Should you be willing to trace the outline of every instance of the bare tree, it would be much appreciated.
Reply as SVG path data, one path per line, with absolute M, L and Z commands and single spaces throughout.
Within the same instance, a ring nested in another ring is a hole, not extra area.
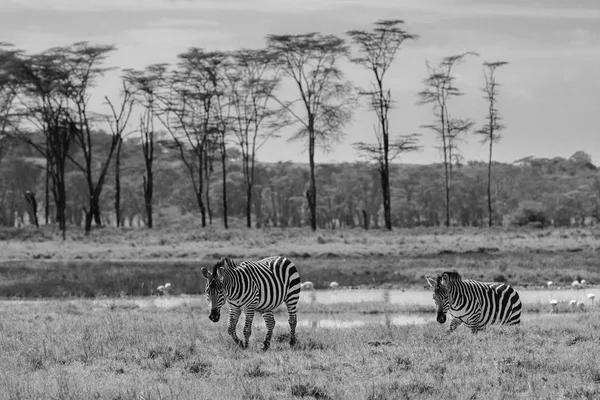
M 446 214 L 445 225 L 450 226 L 451 217 L 450 210 L 450 201 L 453 173 L 453 165 L 459 159 L 458 144 L 460 137 L 468 132 L 474 124 L 471 120 L 456 118 L 451 115 L 449 108 L 449 100 L 454 97 L 463 96 L 463 92 L 454 85 L 455 78 L 452 74 L 454 66 L 462 61 L 465 57 L 478 54 L 473 52 L 468 52 L 457 55 L 449 56 L 442 59 L 438 66 L 433 66 L 426 62 L 429 75 L 424 81 L 425 89 L 419 93 L 420 100 L 418 104 L 432 104 L 435 118 L 438 122 L 422 127 L 432 130 L 438 137 L 441 142 L 441 149 L 443 157 L 445 184 L 445 208 Z
M 274 123 L 277 119 L 278 112 L 269 107 L 269 101 L 279 82 L 279 77 L 273 72 L 275 56 L 265 49 L 254 50 L 243 49 L 232 53 L 227 75 L 229 86 L 229 99 L 232 109 L 233 116 L 231 126 L 241 151 L 242 165 L 246 194 L 246 224 L 249 229 L 252 225 L 252 200 L 255 181 L 255 160 L 257 152 L 266 141 L 273 136 L 278 128 Z
M 107 96 L 104 101 L 110 106 L 111 114 L 107 118 L 113 138 L 116 137 L 118 141 L 115 150 L 115 194 L 114 203 L 115 209 L 116 227 L 119 227 L 122 219 L 121 214 L 121 186 L 120 182 L 121 172 L 121 149 L 124 138 L 123 133 L 127 125 L 132 112 L 134 103 L 133 94 L 127 84 L 123 77 L 120 104 L 116 107 Z
M 386 73 L 394 60 L 401 45 L 405 40 L 415 40 L 419 36 L 410 34 L 399 27 L 405 22 L 401 20 L 381 20 L 376 22 L 372 31 L 356 30 L 347 32 L 359 49 L 360 56 L 350 59 L 355 63 L 360 65 L 373 72 L 375 81 L 371 83 L 371 89 L 361 93 L 369 97 L 369 107 L 376 112 L 378 124 L 375 130 L 377 144 L 370 144 L 363 142 L 356 143 L 354 147 L 377 162 L 382 189 L 385 226 L 388 230 L 392 230 L 390 185 L 389 180 L 389 165 L 399 153 L 418 149 L 417 142 L 418 135 L 415 134 L 401 137 L 394 141 L 390 142 L 390 137 L 388 113 L 392 106 L 391 91 L 384 88 L 384 78 Z
M 299 97 L 292 101 L 283 101 L 274 96 L 275 100 L 302 126 L 292 139 L 307 139 L 310 171 L 310 181 L 306 196 L 310 212 L 312 230 L 317 230 L 317 193 L 315 175 L 315 150 L 319 144 L 326 149 L 343 136 L 343 127 L 351 120 L 352 108 L 356 102 L 352 85 L 345 79 L 342 71 L 338 66 L 340 59 L 347 57 L 349 49 L 344 40 L 336 35 L 323 35 L 317 32 L 297 35 L 267 35 L 268 48 L 277 55 L 277 64 L 285 76 L 291 79 L 298 90 Z M 306 113 L 303 118 L 295 106 L 299 102 Z
M 493 223 L 492 194 L 491 193 L 492 167 L 492 160 L 493 144 L 498 142 L 501 138 L 499 132 L 506 127 L 500 122 L 501 118 L 496 107 L 498 88 L 499 85 L 496 80 L 495 70 L 500 67 L 508 64 L 508 62 L 503 61 L 488 63 L 490 62 L 483 62 L 483 70 L 485 81 L 485 86 L 481 89 L 484 93 L 484 97 L 488 102 L 488 112 L 486 118 L 486 124 L 474 133 L 482 136 L 482 142 L 489 144 L 488 162 L 487 191 L 488 219 L 488 226 L 492 227 Z

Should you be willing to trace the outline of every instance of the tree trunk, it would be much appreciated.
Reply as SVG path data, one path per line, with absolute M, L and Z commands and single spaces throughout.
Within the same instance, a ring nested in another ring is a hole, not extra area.
M 381 166 L 380 170 L 382 190 L 383 199 L 384 215 L 384 222 L 387 230 L 392 230 L 391 211 L 391 199 L 389 181 L 389 170 L 386 169 L 386 166 Z
M 146 225 L 149 229 L 153 227 L 153 212 L 152 208 L 153 188 L 153 174 L 151 169 L 147 169 L 148 179 L 143 175 L 143 188 L 145 205 L 146 219 Z
M 50 178 L 49 165 L 49 157 L 47 154 L 46 159 L 46 166 L 45 187 L 45 224 L 48 225 L 49 223 L 49 206 L 50 208 L 49 201 L 50 203 L 49 194 L 49 182 Z
M 492 215 L 492 209 L 491 188 L 491 184 L 492 152 L 492 148 L 493 142 L 490 138 L 489 156 L 488 167 L 487 197 L 488 197 L 488 225 L 490 228 L 493 224 Z
M 316 232 L 317 228 L 317 217 L 316 213 L 317 209 L 316 202 L 317 195 L 316 194 L 315 163 L 314 159 L 315 147 L 315 135 L 313 123 L 309 123 L 309 152 L 310 174 L 310 188 L 307 192 L 307 200 L 308 202 L 311 220 L 311 229 Z
M 200 210 L 201 216 L 201 225 L 202 227 L 206 227 L 206 208 L 205 206 L 202 198 L 203 194 L 202 185 L 201 185 L 198 192 L 196 192 L 196 197 L 198 205 Z
M 222 191 L 223 201 L 223 220 L 224 228 L 228 230 L 228 214 L 227 191 L 227 181 L 226 158 L 226 152 L 224 142 L 221 149 L 222 173 L 222 181 L 223 187 Z
M 122 141 L 120 137 L 117 148 L 115 162 L 115 196 L 114 200 L 116 223 L 117 229 L 121 224 L 121 209 L 120 205 L 121 201 L 121 196 L 120 173 L 120 156 Z
M 252 185 L 248 183 L 246 191 L 246 218 L 247 222 L 246 224 L 248 228 L 252 228 L 251 220 L 251 216 L 252 196 Z

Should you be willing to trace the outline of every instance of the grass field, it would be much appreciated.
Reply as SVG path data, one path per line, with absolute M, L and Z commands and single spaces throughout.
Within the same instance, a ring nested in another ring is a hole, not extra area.
M 449 336 L 435 321 L 425 325 L 389 326 L 376 324 L 352 329 L 298 329 L 299 343 L 292 350 L 287 342 L 287 326 L 279 324 L 276 328 L 273 346 L 267 353 L 259 350 L 264 330 L 262 324 L 254 330 L 249 350 L 238 349 L 226 334 L 225 320 L 215 325 L 207 319 L 207 309 L 183 307 L 171 309 L 112 307 L 95 310 L 92 300 L 51 301 L 25 302 L 15 306 L 5 302 L 0 307 L 0 399 L 295 399 L 299 398 L 336 399 L 586 399 L 600 399 L 600 319 L 597 313 L 565 315 L 528 322 L 516 328 L 493 327 L 475 336 L 462 327 Z
M 332 280 L 343 286 L 359 286 L 422 287 L 424 275 L 455 269 L 467 277 L 488 281 L 503 281 L 516 286 L 542 286 L 549 280 L 564 286 L 581 277 L 592 283 L 600 283 L 600 229 L 489 229 L 437 228 L 387 231 L 375 230 L 322 230 L 315 233 L 302 228 L 249 230 L 244 228 L 223 229 L 214 226 L 203 229 L 192 226 L 178 228 L 138 229 L 96 229 L 87 237 L 79 230 L 71 230 L 66 241 L 60 240 L 58 233 L 49 229 L 13 229 L 0 231 L 0 297 L 92 297 L 100 295 L 150 295 L 158 285 L 168 281 L 174 284 L 177 293 L 202 293 L 204 284 L 199 272 L 200 266 L 210 266 L 221 257 L 228 256 L 237 260 L 256 259 L 271 255 L 285 255 L 297 265 L 303 279 L 312 281 L 318 289 L 327 287 Z
M 307 305 L 299 312 L 333 315 L 370 314 L 398 312 L 431 316 L 431 324 L 398 326 L 373 323 L 349 329 L 298 328 L 299 344 L 291 350 L 287 342 L 287 324 L 278 323 L 272 348 L 266 353 L 259 350 L 264 331 L 263 323 L 256 325 L 249 350 L 238 349 L 227 335 L 225 318 L 215 325 L 208 320 L 206 305 L 184 305 L 169 309 L 136 307 L 127 301 L 116 301 L 112 296 L 153 295 L 156 285 L 172 281 L 178 293 L 201 293 L 205 284 L 198 267 L 212 265 L 219 257 L 229 256 L 239 260 L 283 253 L 296 263 L 304 279 L 313 281 L 316 287 L 326 287 L 332 279 L 344 286 L 423 287 L 423 275 L 455 269 L 467 277 L 488 280 L 503 280 L 515 286 L 543 286 L 548 279 L 567 287 L 574 278 L 582 277 L 592 284 L 600 283 L 600 230 L 594 229 L 548 230 L 524 229 L 432 229 L 365 232 L 361 230 L 311 232 L 305 229 L 225 230 L 217 228 L 198 229 L 191 226 L 148 230 L 97 229 L 88 236 L 73 229 L 64 243 L 53 230 L 14 229 L 0 231 L 0 297 L 63 297 L 40 301 L 0 301 L 0 399 L 293 399 L 304 398 L 327 399 L 600 399 L 600 317 L 597 311 L 569 313 L 567 304 L 559 304 L 559 315 L 527 320 L 517 328 L 493 327 L 475 336 L 462 327 L 449 336 L 434 320 L 433 307 L 385 305 L 377 303 Z M 547 313 L 549 304 L 525 304 L 524 312 Z

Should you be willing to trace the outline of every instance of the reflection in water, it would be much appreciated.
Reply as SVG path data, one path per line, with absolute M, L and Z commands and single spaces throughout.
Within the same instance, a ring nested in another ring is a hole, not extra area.
M 301 291 L 300 303 L 309 304 L 327 304 L 373 302 L 411 306 L 431 306 L 432 314 L 421 314 L 383 313 L 374 315 L 370 314 L 346 313 L 325 314 L 321 313 L 310 314 L 300 312 L 299 316 L 298 325 L 314 329 L 323 328 L 348 328 L 370 324 L 381 324 L 386 326 L 433 323 L 437 324 L 433 310 L 433 303 L 431 291 L 426 290 L 340 289 L 335 291 L 327 290 Z M 206 307 L 206 299 L 204 295 L 167 296 L 138 298 L 99 299 L 93 300 L 92 305 L 93 309 L 101 309 L 117 307 L 134 308 L 145 308 L 149 307 L 168 308 L 183 306 Z M 577 291 L 569 289 L 561 290 L 518 290 L 521 300 L 525 304 L 548 304 L 548 311 L 551 307 L 550 300 L 568 304 L 570 300 L 586 301 L 586 307 L 592 307 L 587 295 L 593 288 Z M 544 312 L 539 314 L 524 314 L 522 318 L 526 321 L 535 318 L 547 318 L 549 314 Z M 287 312 L 276 314 L 277 324 L 287 325 Z M 262 318 L 258 317 L 254 322 L 259 326 L 264 325 Z

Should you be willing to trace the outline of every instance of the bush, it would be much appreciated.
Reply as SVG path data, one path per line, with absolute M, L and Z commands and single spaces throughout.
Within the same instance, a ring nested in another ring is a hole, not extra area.
M 519 206 L 517 210 L 511 214 L 510 219 L 511 225 L 523 226 L 527 225 L 539 227 L 545 227 L 550 224 L 550 220 L 545 209 L 543 204 L 539 202 L 529 201 L 519 203 Z

